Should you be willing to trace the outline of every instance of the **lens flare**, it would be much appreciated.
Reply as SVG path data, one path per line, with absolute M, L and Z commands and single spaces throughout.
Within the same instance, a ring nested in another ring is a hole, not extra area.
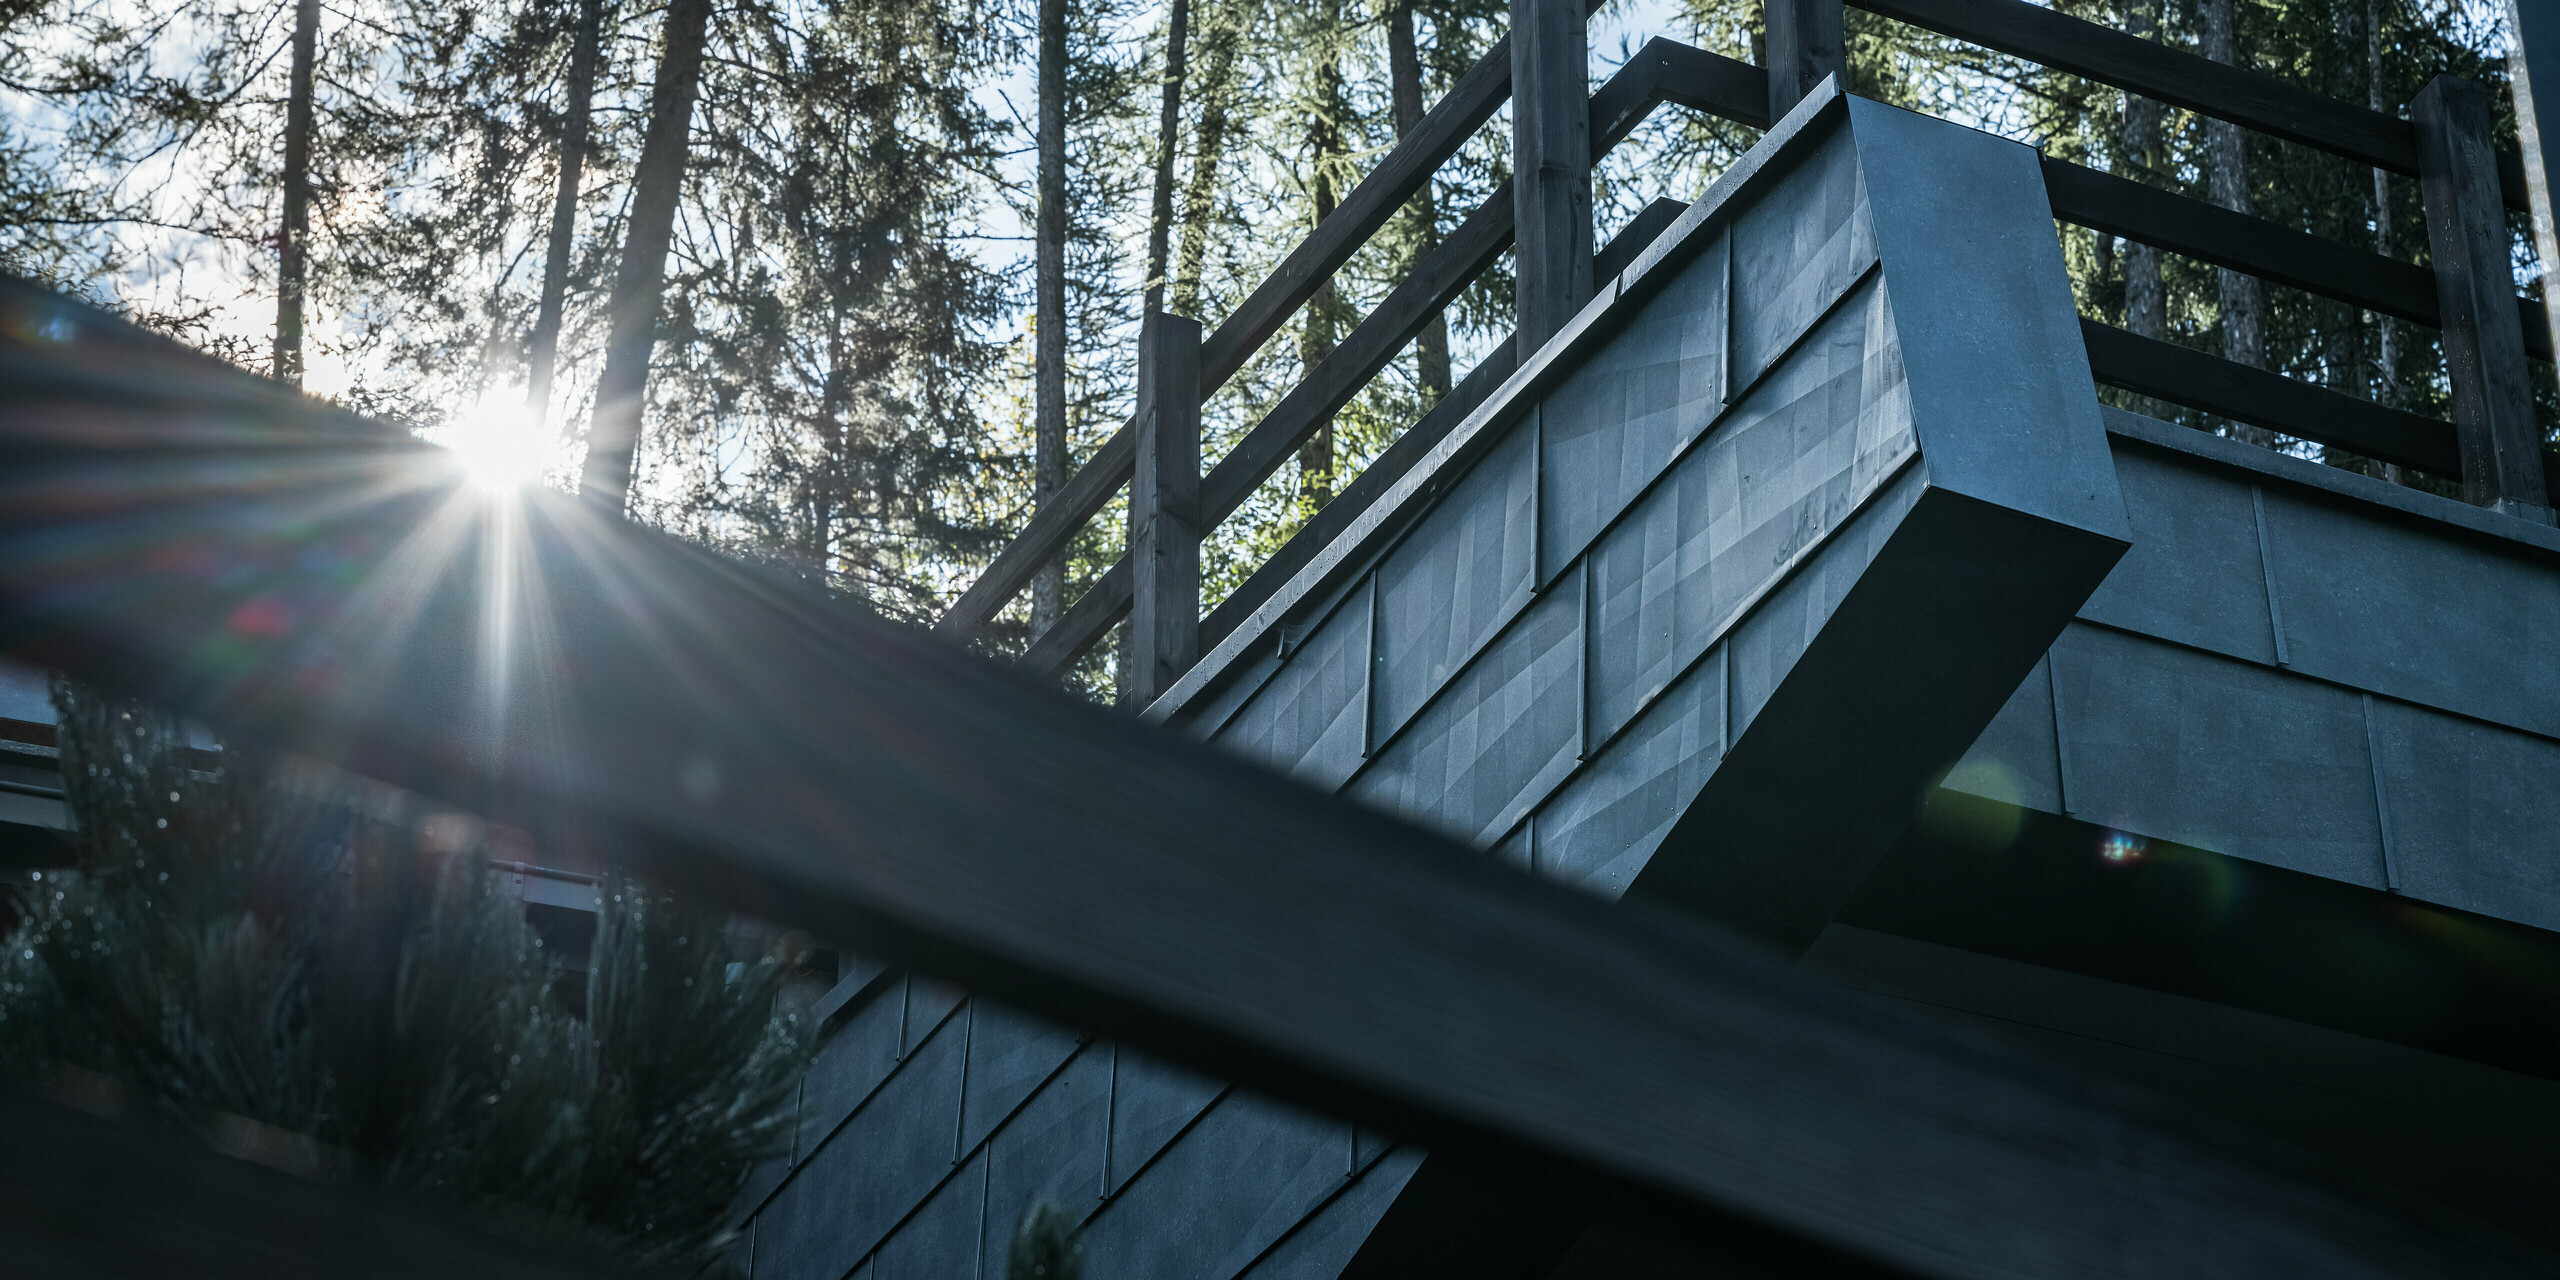
M 536 421 L 519 392 L 492 390 L 470 411 L 433 434 L 434 441 L 452 452 L 472 486 L 489 492 L 505 492 L 540 481 L 558 453 L 558 438 Z
M 2139 862 L 2147 851 L 2148 843 L 2144 837 L 2121 831 L 2109 831 L 2100 843 L 2099 856 L 2109 864 L 2128 865 Z

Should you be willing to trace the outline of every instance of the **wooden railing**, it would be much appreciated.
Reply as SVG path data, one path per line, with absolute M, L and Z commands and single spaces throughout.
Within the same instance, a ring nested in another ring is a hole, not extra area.
M 2550 492 L 2560 486 L 2534 420 L 2528 356 L 2551 360 L 2551 333 L 2539 302 L 2514 296 L 2503 208 L 2529 205 L 2523 162 L 2490 146 L 2484 91 L 2440 76 L 2400 119 L 2017 0 L 1853 0 L 1862 9 L 2419 180 L 2425 195 L 2433 270 L 2054 158 L 2043 161 L 2056 218 L 2442 331 L 2456 423 L 2439 421 L 2094 321 L 2084 323 L 2094 377 L 2102 383 L 2462 483 L 2469 500 L 2548 522 Z M 1198 472 L 1198 411 L 1512 94 L 1509 40 L 1498 43 L 1219 327 L 1202 339 L 1191 322 L 1148 323 L 1140 348 L 1140 416 L 1108 439 L 936 624 L 948 636 L 973 637 L 1139 473 L 1142 440 L 1155 450 L 1145 492 L 1132 494 L 1130 546 L 1148 561 L 1139 573 L 1124 556 L 1028 645 L 1022 663 L 1049 675 L 1071 666 L 1133 609 L 1134 697 L 1147 701 L 1254 610 L 1383 489 L 1406 472 L 1511 373 L 1521 355 L 1506 339 L 1203 620 L 1199 612 L 1198 545 L 1513 244 L 1515 199 L 1509 183 L 1482 202 L 1205 474 Z M 1766 70 L 1660 38 L 1648 43 L 1588 99 L 1590 159 L 1604 156 L 1664 102 L 1762 129 L 1826 76 L 1845 75 L 1842 0 L 1771 0 Z M 1663 229 L 1684 206 L 1660 200 L 1595 256 L 1595 277 L 1606 279 Z

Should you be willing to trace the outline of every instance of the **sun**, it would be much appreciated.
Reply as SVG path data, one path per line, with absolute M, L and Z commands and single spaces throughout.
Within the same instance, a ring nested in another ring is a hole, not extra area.
M 505 492 L 540 481 L 558 453 L 558 437 L 535 419 L 519 393 L 496 390 L 482 397 L 478 404 L 434 434 L 434 441 L 454 454 L 470 484 L 485 491 Z

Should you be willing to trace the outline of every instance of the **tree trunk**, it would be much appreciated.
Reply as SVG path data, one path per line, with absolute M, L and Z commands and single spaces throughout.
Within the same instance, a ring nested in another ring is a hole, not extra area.
M 686 169 L 690 127 L 711 7 L 710 0 L 669 0 L 650 114 L 630 204 L 629 226 L 610 304 L 610 328 L 605 365 L 599 380 L 581 482 L 581 494 L 606 511 L 618 515 L 626 511 L 643 413 L 648 372 L 664 288 L 664 273 Z
M 554 378 L 570 260 L 574 244 L 577 200 L 581 185 L 591 123 L 593 87 L 600 46 L 603 0 L 581 0 L 568 71 L 566 113 L 559 142 L 559 173 L 538 312 L 529 350 L 528 404 L 537 427 L 547 420 Z
M 309 227 L 310 163 L 315 114 L 314 93 L 317 34 L 320 14 L 319 0 L 298 0 L 293 36 L 286 126 L 281 223 L 278 240 L 279 292 L 272 372 L 276 378 L 299 388 L 304 374 L 303 340 Z
M 2264 367 L 2262 285 L 2253 275 L 2218 268 L 2217 275 L 2225 358 L 2250 367 Z M 2210 196 L 2217 205 L 2237 212 L 2248 213 L 2251 203 L 2245 132 L 2238 126 L 2222 120 L 2206 121 Z M 2205 57 L 2218 62 L 2237 65 L 2233 0 L 2204 0 L 2201 9 Z M 2272 430 L 2235 423 L 2227 429 L 2231 436 L 2268 447 L 2276 442 Z
M 1180 109 L 1185 75 L 1189 17 L 1189 0 L 1170 0 L 1159 124 L 1148 235 L 1144 310 L 1150 314 L 1162 309 L 1166 293 L 1173 214 L 1174 177 Z
M 2398 407 L 2398 383 L 2400 336 L 2395 317 L 2376 315 L 2377 343 L 2371 397 L 2381 404 Z M 2379 0 L 2366 0 L 2365 23 L 2369 108 L 2379 113 L 2387 110 L 2382 78 L 2381 10 Z M 2387 172 L 2378 167 L 2371 170 L 2373 238 L 2373 251 L 2386 257 L 2393 254 L 2391 228 L 2391 198 Z M 2402 470 L 2397 464 L 2382 464 L 2383 479 L 2396 484 L 2404 481 Z
M 1394 120 L 1400 138 L 1411 134 L 1425 114 L 1421 68 L 1416 45 L 1411 0 L 1393 0 L 1389 11 L 1387 39 Z M 1417 338 L 1418 374 L 1428 402 L 1435 403 L 1449 391 L 1450 379 L 1447 320 L 1444 315 L 1435 317 Z M 1414 258 L 1417 262 L 1437 241 L 1437 208 L 1433 185 L 1426 181 L 1414 199 Z
M 1170 286 L 1170 309 L 1177 314 L 1198 318 L 1201 280 L 1205 265 L 1206 244 L 1217 201 L 1216 181 L 1226 141 L 1235 57 L 1247 11 L 1244 0 L 1224 0 L 1214 4 L 1203 30 L 1204 61 L 1199 80 L 1200 114 L 1195 135 L 1194 158 L 1185 195 L 1184 224 L 1180 261 Z
M 1035 497 L 1044 509 L 1066 482 L 1066 373 L 1065 257 L 1067 233 L 1065 144 L 1067 0 L 1040 0 L 1037 22 L 1037 67 L 1035 283 L 1035 358 L 1034 381 L 1035 437 Z M 1055 623 L 1063 603 L 1064 559 L 1043 566 L 1033 582 L 1032 632 L 1035 637 Z
M 1320 226 L 1337 205 L 1337 169 L 1344 151 L 1343 114 L 1346 109 L 1340 46 L 1344 35 L 1340 0 L 1330 0 L 1324 7 L 1314 79 L 1314 101 L 1308 117 L 1309 184 L 1314 226 Z M 1312 509 L 1321 509 L 1332 497 L 1335 460 L 1334 422 L 1330 416 L 1299 447 L 1302 491 Z M 1329 277 L 1307 302 L 1300 346 L 1303 377 L 1335 349 L 1335 285 Z
M 2154 339 L 2165 337 L 2165 297 L 2159 249 L 2137 241 L 2129 241 L 2125 256 L 2126 290 L 2126 327 L 2136 334 Z M 2147 176 L 2157 171 L 2157 149 L 2161 142 L 2162 106 L 2156 101 L 2128 93 L 2124 106 L 2124 146 L 2129 176 Z M 2127 32 L 2142 39 L 2154 39 L 2157 28 L 2156 0 L 2137 0 L 2127 8 Z

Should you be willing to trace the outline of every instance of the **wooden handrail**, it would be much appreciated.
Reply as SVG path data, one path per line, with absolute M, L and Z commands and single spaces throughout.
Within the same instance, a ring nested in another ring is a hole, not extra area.
M 2093 376 L 2102 383 L 2318 443 L 2346 449 L 2369 458 L 2449 478 L 2459 478 L 2461 466 L 2452 425 L 2158 339 L 2143 337 L 2096 320 L 2081 320 Z
M 2418 174 L 2417 136 L 2408 121 L 2300 88 L 2247 69 L 2226 64 L 2020 0 L 1848 0 L 1867 11 L 2275 136 L 2409 176 Z M 2512 208 L 2530 208 L 2520 155 L 2502 152 L 2499 164 L 2503 198 Z

